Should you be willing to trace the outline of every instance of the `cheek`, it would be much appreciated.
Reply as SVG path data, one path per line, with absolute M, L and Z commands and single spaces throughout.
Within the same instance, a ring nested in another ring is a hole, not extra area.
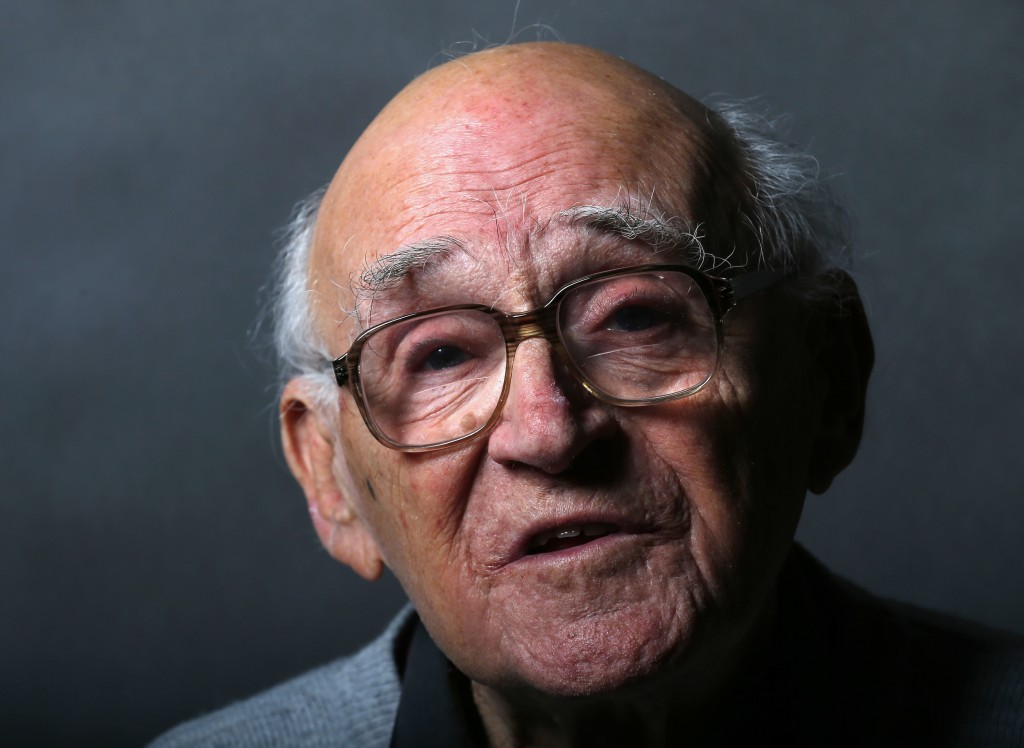
M 475 465 L 474 454 L 478 449 L 470 448 L 449 453 L 407 454 L 386 448 L 375 441 L 360 422 L 342 431 L 347 468 L 356 487 L 357 510 L 375 539 L 386 564 L 402 583 L 409 595 L 415 599 L 417 590 L 444 576 L 452 566 L 453 557 L 458 551 L 462 518 Z
M 699 393 L 683 400 L 652 407 L 636 413 L 637 431 L 649 450 L 672 473 L 678 476 L 691 500 L 701 502 L 697 508 L 705 512 L 727 510 L 743 503 L 749 488 L 749 475 L 752 462 L 749 426 L 750 397 L 748 393 L 721 373 L 714 382 Z
M 402 497 L 402 468 L 397 459 L 398 453 L 383 447 L 370 435 L 354 406 L 346 409 L 343 404 L 339 427 L 341 448 L 338 455 L 339 484 L 351 486 L 351 493 L 346 494 L 358 516 L 375 541 L 388 567 L 394 569 L 396 548 L 402 547 L 393 541 L 409 526 L 406 510 L 394 497 Z
M 713 383 L 698 395 L 636 414 L 637 429 L 653 461 L 648 470 L 663 470 L 677 475 L 685 490 L 692 525 L 690 549 L 704 576 L 714 584 L 729 588 L 737 584 L 758 583 L 750 565 L 770 567 L 775 559 L 781 559 L 793 537 L 806 489 L 808 451 L 804 415 L 798 407 L 780 407 L 787 402 L 785 394 L 737 374 L 738 366 L 720 372 Z M 745 567 L 750 574 L 736 572 Z
M 471 531 L 464 519 L 476 469 L 475 455 L 481 450 L 477 445 L 448 454 L 402 455 L 402 464 L 387 496 L 380 495 L 373 518 L 386 563 L 398 580 L 432 635 L 452 651 L 465 649 L 458 642 L 473 641 L 475 633 L 486 618 L 483 606 L 486 600 L 487 581 L 479 575 L 479 564 L 472 554 Z
M 412 542 L 427 541 L 427 547 L 454 545 L 459 537 L 468 500 L 482 450 L 482 443 L 478 442 L 450 452 L 404 455 L 398 481 L 393 488 L 400 494 L 397 500 L 404 506 L 406 516 L 416 522 L 416 536 Z

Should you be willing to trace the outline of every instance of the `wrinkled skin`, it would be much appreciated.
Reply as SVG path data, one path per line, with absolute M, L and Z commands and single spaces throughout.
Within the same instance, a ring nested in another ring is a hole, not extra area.
M 789 549 L 808 486 L 826 484 L 856 448 L 856 428 L 839 426 L 848 456 L 822 462 L 822 441 L 837 432 L 813 323 L 782 289 L 770 289 L 748 300 L 727 317 L 724 364 L 712 382 L 694 397 L 655 406 L 627 409 L 599 403 L 564 371 L 546 341 L 530 340 L 517 352 L 510 395 L 498 425 L 484 438 L 449 451 L 406 455 L 375 442 L 360 417 L 349 388 L 342 388 L 329 412 L 320 411 L 302 379 L 289 383 L 281 403 L 286 454 L 305 490 L 319 534 L 333 555 L 371 579 L 385 563 L 400 580 L 432 636 L 453 662 L 472 679 L 491 738 L 510 742 L 584 735 L 568 715 L 591 703 L 644 705 L 638 735 L 665 735 L 670 707 L 680 715 L 707 703 L 741 666 L 745 648 L 771 620 L 774 580 Z M 359 329 L 405 312 L 452 303 L 486 303 L 510 313 L 540 306 L 563 283 L 593 271 L 665 259 L 638 242 L 613 239 L 562 220 L 558 213 L 577 205 L 623 205 L 697 223 L 711 141 L 701 107 L 649 75 L 600 53 L 568 45 L 540 44 L 497 49 L 451 62 L 415 81 L 378 116 L 351 151 L 331 185 L 318 221 L 309 273 L 316 319 L 333 356 L 342 354 Z M 396 289 L 358 299 L 350 281 L 383 253 L 436 236 L 454 236 L 464 247 L 415 272 Z M 613 524 L 615 533 L 561 553 L 525 555 L 529 539 L 545 529 L 599 522 Z M 342 312 L 358 308 L 360 320 Z

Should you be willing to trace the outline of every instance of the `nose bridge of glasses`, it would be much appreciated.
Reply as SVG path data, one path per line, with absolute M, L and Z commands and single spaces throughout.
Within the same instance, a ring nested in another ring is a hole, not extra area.
M 520 343 L 532 338 L 546 338 L 554 347 L 560 347 L 557 331 L 556 307 L 552 306 L 520 313 L 506 315 L 502 320 L 502 327 L 507 346 L 510 353 L 514 351 Z
M 511 386 L 513 362 L 517 355 L 517 350 L 520 344 L 532 339 L 546 340 L 549 346 L 546 355 L 550 357 L 551 368 L 546 370 L 544 376 L 554 376 L 554 386 L 566 395 L 576 390 L 574 382 L 583 382 L 570 363 L 567 351 L 559 335 L 557 305 L 553 304 L 541 308 L 525 312 L 504 315 L 499 321 L 506 341 L 508 368 L 506 372 L 505 392 L 498 406 L 499 411 L 503 407 Z M 539 363 L 535 358 L 527 367 L 531 369 Z

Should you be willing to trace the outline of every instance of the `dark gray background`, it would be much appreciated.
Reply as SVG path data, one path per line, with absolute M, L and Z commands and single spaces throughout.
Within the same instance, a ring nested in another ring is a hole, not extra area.
M 792 138 L 815 151 L 859 216 L 860 278 L 879 349 L 865 442 L 859 459 L 826 497 L 811 499 L 800 538 L 835 568 L 876 591 L 1024 633 L 1024 470 L 1021 466 L 1022 315 L 1017 291 L 1024 276 L 1024 5 L 1014 0 L 823 2 L 565 0 L 513 2 L 235 2 L 4 2 L 0 7 L 0 214 L 2 218 L 2 448 L 0 729 L 9 744 L 135 745 L 174 723 L 353 649 L 371 636 L 402 599 L 394 581 L 365 585 L 320 551 L 275 440 L 273 373 L 248 340 L 272 257 L 273 236 L 296 199 L 327 180 L 353 140 L 384 102 L 456 41 L 546 35 L 531 24 L 551 24 L 562 37 L 619 53 L 696 94 L 762 95 L 774 110 L 793 113 Z

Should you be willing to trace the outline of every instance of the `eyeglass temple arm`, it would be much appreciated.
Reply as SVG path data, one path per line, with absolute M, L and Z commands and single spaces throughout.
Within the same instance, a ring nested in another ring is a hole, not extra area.
M 335 378 L 339 387 L 344 385 L 348 382 L 349 376 L 346 364 L 347 362 L 347 353 L 330 362 Z
M 726 311 L 731 308 L 739 301 L 753 294 L 765 289 L 789 276 L 791 272 L 776 269 L 774 270 L 762 270 L 745 273 L 729 278 L 712 278 L 725 304 Z
M 790 272 L 776 269 L 770 270 L 755 271 L 737 276 L 731 279 L 735 299 L 740 300 L 779 282 L 788 276 Z

